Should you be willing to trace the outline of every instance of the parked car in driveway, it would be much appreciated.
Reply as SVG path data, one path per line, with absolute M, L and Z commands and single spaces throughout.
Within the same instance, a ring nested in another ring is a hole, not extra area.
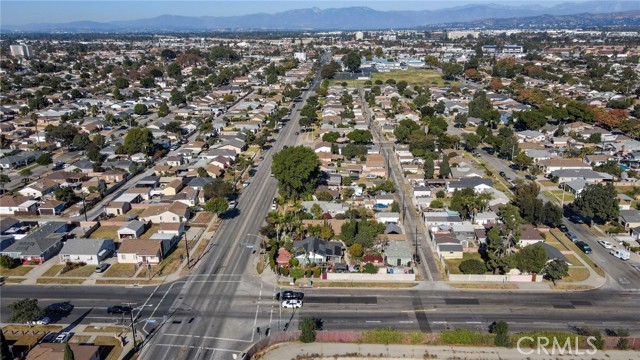
M 282 308 L 289 308 L 294 309 L 301 308 L 303 304 L 303 301 L 301 300 L 286 300 L 282 302 Z
M 613 249 L 613 246 L 609 241 L 605 240 L 598 240 L 597 242 L 606 249 Z
M 102 273 L 108 269 L 110 265 L 111 264 L 105 263 L 103 262 L 96 266 L 95 271 L 93 272 L 98 273 Z
M 586 254 L 591 254 L 592 252 L 592 250 L 589 245 L 582 241 L 578 241 L 577 243 L 576 241 L 576 246 Z

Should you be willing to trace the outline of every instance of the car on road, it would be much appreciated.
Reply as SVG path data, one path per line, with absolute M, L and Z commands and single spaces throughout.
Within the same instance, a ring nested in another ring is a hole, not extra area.
M 505 172 L 504 171 L 500 171 L 499 174 L 500 176 L 506 179 L 506 177 L 507 177 Z
M 525 179 L 533 181 L 537 180 L 536 179 L 536 177 L 532 175 L 525 175 Z
M 592 250 L 589 245 L 582 241 L 579 241 L 575 243 L 577 247 L 581 250 L 586 254 L 591 254 L 592 252 Z
M 112 314 L 127 314 L 131 312 L 131 307 L 127 306 L 112 306 L 107 308 L 107 313 Z
M 478 150 L 473 150 L 472 153 L 474 156 L 480 156 L 480 154 Z
M 43 316 L 36 319 L 37 320 L 27 322 L 28 325 L 46 325 L 50 324 L 51 320 L 49 317 Z
M 613 249 L 613 246 L 609 241 L 605 240 L 598 240 L 597 242 L 606 249 Z
M 260 161 L 264 160 L 264 156 L 260 156 L 259 159 Z
M 243 188 L 245 188 L 249 186 L 250 184 L 250 182 L 249 181 L 245 181 L 244 183 L 243 181 Z
M 110 265 L 109 263 L 105 263 L 103 262 L 96 266 L 95 270 L 93 271 L 96 273 L 102 273 L 106 271 L 109 267 Z
M 232 209 L 236 207 L 237 206 L 237 202 L 236 200 L 233 200 L 229 201 L 228 209 Z
M 286 300 L 282 302 L 282 308 L 289 308 L 294 309 L 301 308 L 303 304 L 303 301 L 301 300 Z
M 565 226 L 567 225 L 561 224 L 558 227 L 558 229 L 564 233 L 567 233 L 569 231 L 567 227 Z
M 576 242 L 579 240 L 576 234 L 570 231 L 569 230 L 566 234 L 569 239 L 573 242 L 575 243 Z
M 304 293 L 302 292 L 287 291 L 284 291 L 276 293 L 275 298 L 276 296 L 276 300 L 302 300 L 304 297 Z
M 297 131 L 296 130 L 295 135 L 299 135 L 299 132 Z
M 72 333 L 68 332 L 62 332 L 57 335 L 57 337 L 52 341 L 55 343 L 67 343 L 71 337 L 72 335 Z
M 75 307 L 68 302 L 64 302 L 60 303 L 54 303 L 49 305 L 44 311 L 48 314 L 66 314 L 70 313 L 73 309 Z

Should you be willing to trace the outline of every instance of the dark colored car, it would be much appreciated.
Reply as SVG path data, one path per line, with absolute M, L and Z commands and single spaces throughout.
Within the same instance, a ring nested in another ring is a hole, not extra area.
M 302 300 L 304 297 L 304 293 L 300 292 L 287 291 L 283 291 L 276 294 L 276 300 Z
M 569 231 L 567 227 L 563 224 L 562 224 L 558 226 L 558 229 L 564 233 L 567 233 Z
M 75 307 L 68 302 L 64 302 L 62 303 L 55 303 L 51 304 L 45 309 L 46 313 L 51 314 L 66 314 L 70 313 L 73 309 Z
M 506 173 L 504 171 L 500 171 L 502 172 L 499 172 L 499 175 L 504 178 L 506 178 Z
M 577 224 L 584 224 L 584 221 L 582 217 L 578 215 L 574 215 L 569 219 L 573 222 Z
M 95 269 L 95 273 L 103 273 L 111 265 L 107 263 L 102 262 L 104 263 L 100 263 Z
M 577 247 L 584 252 L 586 254 L 591 254 L 592 252 L 592 250 L 589 245 L 583 242 L 583 241 L 579 241 L 575 243 Z
M 525 179 L 533 181 L 536 180 L 536 177 L 532 175 L 525 175 Z
M 127 306 L 114 306 L 107 308 L 107 312 L 110 314 L 127 314 L 131 312 L 131 307 Z

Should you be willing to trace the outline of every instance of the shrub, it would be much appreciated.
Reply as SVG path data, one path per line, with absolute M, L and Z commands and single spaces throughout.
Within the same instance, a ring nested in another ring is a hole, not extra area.
M 429 207 L 437 209 L 440 209 L 444 207 L 444 203 L 442 200 L 438 199 L 435 200 L 434 200 L 430 203 Z
M 307 269 L 305 272 L 305 276 L 308 278 L 312 277 L 313 273 L 313 270 L 311 269 Z
M 19 261 L 7 255 L 0 255 L 0 266 L 7 269 L 11 269 L 14 268 L 19 265 Z
M 295 267 L 299 265 L 299 260 L 295 258 L 293 258 L 289 260 L 289 264 L 291 267 Z
M 441 199 L 446 197 L 446 193 L 442 190 L 441 190 L 436 193 L 436 198 Z
M 374 265 L 371 263 L 367 263 L 364 267 L 364 272 L 370 274 L 377 274 L 378 272 L 378 268 Z
M 461 262 L 459 266 L 459 270 L 464 274 L 484 274 L 486 271 L 486 267 L 484 263 L 480 260 L 476 259 L 468 259 Z
M 321 274 L 321 269 L 319 268 L 315 268 L 314 270 L 314 274 L 313 274 L 315 278 L 319 278 Z
M 396 329 L 376 329 L 369 331 L 364 332 L 361 340 L 365 343 L 391 344 L 402 343 L 403 338 L 403 334 Z
M 304 317 L 300 322 L 298 327 L 301 332 L 299 340 L 304 343 L 310 343 L 315 341 L 316 337 L 316 328 L 317 330 L 316 320 L 310 317 Z
M 294 279 L 299 279 L 304 277 L 304 270 L 300 268 L 291 268 L 289 272 L 291 277 L 296 278 Z
M 604 347 L 604 341 L 599 331 L 598 331 L 593 334 L 593 335 L 595 338 L 594 342 L 593 340 L 593 344 L 597 349 L 602 350 Z
M 505 347 L 509 347 L 510 344 L 508 332 L 508 324 L 504 321 L 499 321 L 492 324 L 491 329 L 491 333 L 495 333 L 494 343 L 496 346 Z
M 441 332 L 440 337 L 441 342 L 445 344 L 460 345 L 485 345 L 492 337 L 491 335 L 487 336 L 477 332 L 466 329 L 458 329 L 456 330 L 446 330 Z
M 283 270 L 282 275 L 287 276 L 289 276 L 290 271 L 289 268 L 283 268 Z
M 617 343 L 616 345 L 616 349 L 621 350 L 627 350 L 628 346 L 628 340 L 625 338 L 619 338 Z

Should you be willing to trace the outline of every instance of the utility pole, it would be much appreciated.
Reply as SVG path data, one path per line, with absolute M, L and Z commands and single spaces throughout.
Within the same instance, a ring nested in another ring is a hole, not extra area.
M 184 238 L 185 242 L 185 246 L 188 263 L 187 265 L 190 269 L 190 258 L 189 247 L 187 238 L 187 234 L 185 232 Z
M 138 346 L 137 345 L 136 335 L 136 331 L 134 323 L 133 312 L 133 305 L 135 305 L 138 303 L 123 303 L 123 305 L 127 306 L 130 308 L 129 315 L 130 313 L 131 327 L 134 345 L 134 349 L 137 350 Z
M 86 201 L 86 196 L 83 192 L 82 196 L 83 204 L 83 209 L 85 220 L 85 222 L 88 222 L 87 212 Z

